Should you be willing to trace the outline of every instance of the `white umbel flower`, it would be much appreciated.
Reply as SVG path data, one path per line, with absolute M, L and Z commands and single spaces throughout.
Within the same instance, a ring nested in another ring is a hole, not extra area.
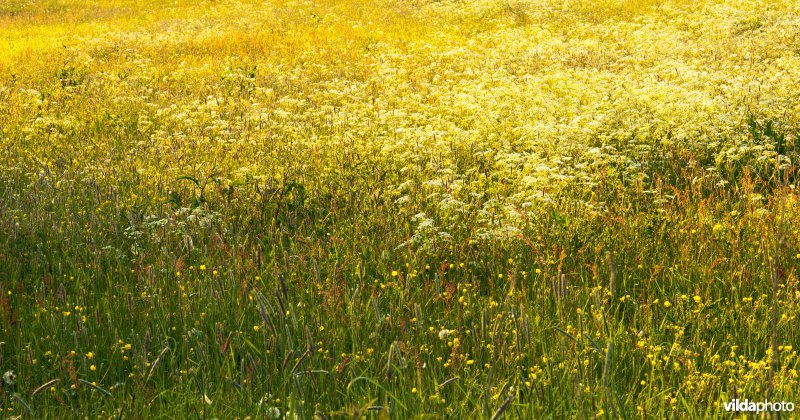
M 2 377 L 3 381 L 6 385 L 11 386 L 15 384 L 16 382 L 17 376 L 13 371 L 9 370 L 4 373 Z
M 443 329 L 439 331 L 438 335 L 440 340 L 444 340 L 453 333 L 452 332 L 452 331 L 447 329 Z
M 279 408 L 275 407 L 269 407 L 267 410 L 267 415 L 269 419 L 279 419 L 281 415 L 281 412 Z

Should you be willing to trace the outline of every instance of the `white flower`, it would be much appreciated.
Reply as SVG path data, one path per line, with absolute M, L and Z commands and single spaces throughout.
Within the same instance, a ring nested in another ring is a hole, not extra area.
M 281 415 L 280 409 L 276 407 L 271 407 L 267 409 L 267 414 L 268 418 L 273 419 L 279 419 Z
M 13 371 L 9 370 L 4 373 L 2 377 L 3 378 L 3 382 L 9 386 L 11 386 L 15 384 L 17 377 L 17 376 Z
M 452 331 L 447 329 L 443 329 L 439 331 L 438 335 L 440 340 L 445 340 L 450 334 L 451 336 Z

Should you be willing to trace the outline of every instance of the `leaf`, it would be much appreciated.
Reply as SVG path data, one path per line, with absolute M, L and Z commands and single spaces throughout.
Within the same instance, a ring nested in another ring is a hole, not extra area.
M 192 182 L 198 187 L 200 187 L 200 181 L 196 178 L 190 175 L 183 175 L 177 178 L 176 177 L 176 181 L 187 180 Z

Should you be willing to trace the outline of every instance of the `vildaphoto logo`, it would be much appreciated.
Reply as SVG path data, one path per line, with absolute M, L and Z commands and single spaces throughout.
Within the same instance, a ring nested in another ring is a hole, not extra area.
M 794 402 L 773 402 L 765 400 L 763 401 L 749 401 L 748 399 L 740 400 L 738 398 L 724 403 L 725 410 L 729 412 L 753 412 L 757 413 L 766 412 L 794 412 Z

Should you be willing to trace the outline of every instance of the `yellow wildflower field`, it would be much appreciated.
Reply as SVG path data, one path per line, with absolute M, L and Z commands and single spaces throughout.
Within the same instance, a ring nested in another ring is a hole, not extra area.
M 0 5 L 0 374 L 0 417 L 127 416 L 246 418 L 425 417 L 539 418 L 556 417 L 723 417 L 730 411 L 748 412 L 748 402 L 771 403 L 760 411 L 791 411 L 798 395 L 799 302 L 800 10 L 793 1 L 731 0 L 318 0 L 4 0 Z

